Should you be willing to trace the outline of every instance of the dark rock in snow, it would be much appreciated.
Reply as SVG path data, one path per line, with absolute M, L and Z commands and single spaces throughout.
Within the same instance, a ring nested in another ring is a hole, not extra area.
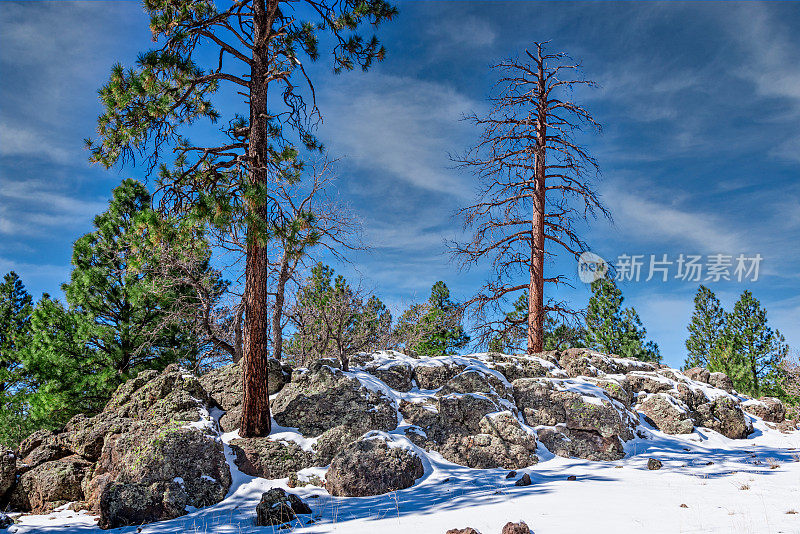
M 481 534 L 480 532 L 475 529 L 471 527 L 465 527 L 467 528 L 459 529 L 451 529 L 446 532 L 446 534 Z
M 529 474 L 525 473 L 520 479 L 515 482 L 515 486 L 528 486 L 532 484 L 532 482 Z
M 663 464 L 660 460 L 653 458 L 649 458 L 647 464 L 647 468 L 650 470 L 658 470 L 662 468 Z
M 502 528 L 501 534 L 530 534 L 530 529 L 525 522 L 522 521 L 517 523 L 509 522 Z
M 0 511 L 0 530 L 2 530 L 6 529 L 14 523 L 14 521 L 8 516 L 4 513 Z
M 779 399 L 772 397 L 762 397 L 758 399 L 749 400 L 741 404 L 742 409 L 746 412 L 761 418 L 765 421 L 775 423 L 780 423 L 784 421 L 786 413 L 785 407 Z
M 298 497 L 279 488 L 274 488 L 264 493 L 256 509 L 256 524 L 259 526 L 268 526 L 279 525 L 293 520 L 299 515 L 312 513 L 311 508 Z

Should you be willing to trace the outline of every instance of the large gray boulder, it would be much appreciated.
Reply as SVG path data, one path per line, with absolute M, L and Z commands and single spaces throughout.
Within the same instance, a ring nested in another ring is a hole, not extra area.
M 372 430 L 392 431 L 398 424 L 396 408 L 393 400 L 379 391 L 374 391 L 362 386 L 359 381 L 330 366 L 321 366 L 301 374 L 295 373 L 296 377 L 279 392 L 272 403 L 272 413 L 275 420 L 283 427 L 297 427 L 304 436 L 318 436 L 327 430 L 342 425 L 351 425 Z
M 240 438 L 231 441 L 230 446 L 236 456 L 236 463 L 240 471 L 249 475 L 269 479 L 284 478 L 293 473 L 312 465 L 312 455 L 304 450 L 295 443 L 284 441 L 273 441 L 268 438 Z
M 693 415 L 696 425 L 712 429 L 732 439 L 743 439 L 753 431 L 752 425 L 746 418 L 742 409 L 734 399 L 727 397 L 719 397 L 712 401 L 701 405 L 694 411 Z
M 765 421 L 775 423 L 780 423 L 784 421 L 786 413 L 786 409 L 781 400 L 773 397 L 760 397 L 762 398 L 749 400 L 741 404 L 742 409 L 746 412 L 761 418 Z
M 176 425 L 169 427 L 156 427 L 142 422 L 124 434 L 113 436 L 106 441 L 102 454 L 94 469 L 93 476 L 84 487 L 89 505 L 100 513 L 100 527 L 112 528 L 174 518 L 185 514 L 187 507 L 199 508 L 218 503 L 224 498 L 231 483 L 231 475 L 224 454 L 222 444 L 200 430 Z
M 477 469 L 499 468 L 510 469 L 519 469 L 531 466 L 538 462 L 536 437 L 533 433 L 523 429 L 516 417 L 510 411 L 487 414 L 479 420 L 479 433 L 467 435 L 456 433 L 447 437 L 439 448 L 439 451 L 445 459 L 454 463 Z
M 444 359 L 440 359 L 430 358 L 425 362 L 418 365 L 414 368 L 414 377 L 420 389 L 429 390 L 433 390 L 442 387 L 445 383 L 465 369 L 466 365 L 454 363 Z
M 709 384 L 716 388 L 723 390 L 727 392 L 732 392 L 734 387 L 732 381 L 725 373 L 719 372 L 712 372 L 709 376 Z
M 241 418 L 242 400 L 243 396 L 241 363 L 225 365 L 212 370 L 199 377 L 200 383 L 213 400 L 214 404 L 226 412 L 220 419 L 220 426 L 224 432 L 230 432 L 239 428 Z M 288 365 L 270 357 L 267 361 L 268 371 L 268 391 L 270 395 L 277 393 L 291 380 L 292 370 Z
M 694 424 L 688 406 L 676 399 L 664 393 L 657 393 L 649 395 L 638 405 L 638 409 L 643 413 L 656 428 L 667 434 L 688 434 L 693 432 L 694 428 Z
M 424 468 L 418 454 L 404 448 L 393 446 L 383 437 L 369 436 L 350 445 L 333 459 L 325 478 L 325 487 L 332 496 L 360 497 L 383 494 L 411 487 L 417 479 L 424 475 Z
M 538 440 L 550 451 L 558 456 L 586 459 L 594 461 L 608 461 L 617 460 L 625 456 L 623 445 L 618 436 L 602 436 L 599 432 L 568 429 L 566 425 L 560 424 L 555 426 L 537 429 Z
M 390 387 L 398 391 L 407 392 L 413 388 L 414 371 L 410 363 L 403 361 L 397 361 L 384 364 L 379 366 L 375 365 L 367 365 L 364 370 L 380 379 Z
M 90 462 L 76 455 L 52 461 L 45 462 L 25 472 L 20 476 L 16 486 L 11 495 L 10 504 L 13 509 L 20 511 L 31 511 L 38 514 L 48 513 L 57 507 L 72 501 L 82 501 L 84 497 L 82 489 L 82 484 L 91 466 Z

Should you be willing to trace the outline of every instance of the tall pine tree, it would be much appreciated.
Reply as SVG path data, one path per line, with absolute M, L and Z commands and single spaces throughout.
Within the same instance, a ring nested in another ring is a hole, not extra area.
M 736 303 L 732 312 L 726 316 L 726 337 L 730 340 L 731 350 L 738 356 L 737 361 L 742 368 L 737 370 L 736 374 L 743 377 L 738 384 L 734 381 L 737 390 L 756 396 L 767 394 L 778 394 L 777 385 L 780 381 L 780 363 L 789 351 L 783 336 L 768 325 L 767 312 L 749 290 L 745 290 Z
M 625 357 L 657 362 L 662 359 L 657 345 L 651 341 L 645 341 L 646 331 L 637 312 L 632 308 L 622 308 L 624 298 L 621 291 L 612 280 L 602 278 L 593 282 L 591 286 L 593 294 L 589 301 L 586 314 L 586 342 L 587 346 L 596 350 Z
M 701 284 L 694 299 L 695 308 L 688 328 L 690 335 L 686 341 L 687 357 L 684 368 L 690 368 L 700 366 L 708 366 L 710 357 L 715 348 L 725 334 L 725 312 L 719 300 L 713 292 Z
M 217 5 L 210 0 L 145 0 L 153 38 L 160 46 L 141 55 L 135 69 L 125 70 L 118 64 L 100 93 L 105 110 L 98 120 L 99 144 L 89 143 L 93 160 L 109 166 L 144 154 L 153 167 L 174 150 L 174 166 L 161 166 L 162 205 L 178 212 L 194 211 L 224 231 L 245 236 L 244 355 L 243 407 L 240 434 L 244 437 L 268 435 L 271 427 L 267 381 L 267 359 L 270 323 L 268 245 L 274 231 L 277 198 L 270 191 L 271 184 L 297 181 L 304 167 L 299 151 L 321 149 L 312 132 L 320 117 L 308 63 L 320 58 L 319 41 L 332 42 L 333 72 L 369 67 L 386 54 L 375 35 L 365 40 L 356 30 L 364 24 L 376 25 L 396 15 L 396 9 L 384 0 L 240 0 Z M 186 127 L 204 118 L 213 123 L 223 118 L 211 100 L 223 84 L 242 97 L 239 110 L 233 110 L 222 127 L 222 138 L 208 144 L 194 144 L 185 135 Z
M 426 303 L 412 305 L 400 318 L 394 334 L 404 349 L 420 355 L 429 355 L 433 356 L 451 354 L 467 345 L 470 339 L 464 330 L 462 323 L 463 312 L 461 305 L 451 299 L 449 289 L 444 281 L 438 281 L 431 287 L 431 295 Z

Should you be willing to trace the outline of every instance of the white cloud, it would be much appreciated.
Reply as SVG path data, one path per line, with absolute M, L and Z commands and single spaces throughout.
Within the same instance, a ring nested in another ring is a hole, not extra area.
M 61 164 L 80 161 L 79 156 L 86 156 L 79 151 L 70 151 L 60 146 L 58 142 L 48 136 L 46 128 L 32 129 L 12 126 L 5 122 L 0 122 L 0 156 L 10 157 L 15 156 L 26 156 L 45 159 Z
M 446 85 L 403 77 L 372 73 L 367 77 L 351 77 L 345 82 L 338 82 L 321 107 L 324 111 L 326 124 L 334 125 L 327 133 L 335 153 L 344 155 L 355 164 L 376 174 L 376 179 L 396 179 L 424 190 L 444 193 L 458 197 L 471 197 L 472 184 L 459 176 L 453 169 L 447 154 L 465 148 L 453 144 L 467 129 L 465 123 L 458 121 L 462 116 L 480 105 Z
M 602 198 L 614 216 L 616 227 L 625 235 L 635 240 L 649 242 L 680 242 L 686 247 L 697 247 L 699 252 L 710 253 L 736 253 L 748 251 L 749 244 L 743 235 L 727 221 L 707 213 L 688 210 L 638 194 L 616 188 L 605 190 Z
M 487 47 L 492 45 L 495 41 L 496 37 L 496 33 L 489 22 L 484 18 L 480 18 L 473 15 L 469 15 L 464 17 L 448 18 L 443 21 L 439 24 L 430 27 L 430 33 L 435 36 L 440 43 L 471 47 Z

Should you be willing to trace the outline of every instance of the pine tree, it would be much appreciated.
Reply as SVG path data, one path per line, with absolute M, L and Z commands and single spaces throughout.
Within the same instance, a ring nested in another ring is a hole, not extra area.
M 22 366 L 22 350 L 30 344 L 31 329 L 32 299 L 17 274 L 13 271 L 6 274 L 0 284 L 0 448 L 6 447 L 15 448 L 16 444 L 27 434 L 30 428 L 27 415 L 27 397 L 28 393 L 24 370 Z
M 766 311 L 749 290 L 745 290 L 736 303 L 732 312 L 726 316 L 726 336 L 735 355 L 738 367 L 733 374 L 743 377 L 739 381 L 733 380 L 737 390 L 756 396 L 775 393 L 776 385 L 780 380 L 780 363 L 789 351 L 784 338 L 778 331 L 773 331 L 768 324 Z
M 330 356 L 338 358 L 344 370 L 348 369 L 350 355 L 358 352 L 383 348 L 390 336 L 392 317 L 385 305 L 374 295 L 365 298 L 361 291 L 354 289 L 340 274 L 334 278 L 334 270 L 330 267 L 319 263 L 312 268 L 311 274 L 297 295 L 297 300 L 290 316 L 295 331 L 288 344 L 287 351 L 303 363 Z
M 694 299 L 695 308 L 688 328 L 690 335 L 686 341 L 687 357 L 684 367 L 686 369 L 699 366 L 708 367 L 710 355 L 724 334 L 725 326 L 725 313 L 719 300 L 711 290 L 701 284 Z
M 193 211 L 229 234 L 242 235 L 245 256 L 243 409 L 240 433 L 242 437 L 264 436 L 270 433 L 267 365 L 270 323 L 268 250 L 278 201 L 270 192 L 271 183 L 297 181 L 303 169 L 300 150 L 316 151 L 322 148 L 312 132 L 321 118 L 308 64 L 320 58 L 319 41 L 331 42 L 334 73 L 359 67 L 366 70 L 386 53 L 376 37 L 365 39 L 356 31 L 363 24 L 377 25 L 398 13 L 386 0 L 243 0 L 223 3 L 219 9 L 211 0 L 145 0 L 152 34 L 161 47 L 141 55 L 135 70 L 114 66 L 109 82 L 99 91 L 105 110 L 98 120 L 99 144 L 90 144 L 94 161 L 110 166 L 143 154 L 153 167 L 174 149 L 174 165 L 163 164 L 159 172 L 163 206 L 178 212 Z M 241 108 L 224 123 L 220 140 L 201 145 L 191 143 L 185 135 L 186 127 L 204 119 L 214 123 L 223 118 L 212 100 L 223 84 L 230 90 L 223 93 L 242 95 Z
M 624 298 L 621 291 L 612 280 L 602 278 L 593 282 L 591 286 L 593 294 L 589 301 L 586 314 L 586 342 L 587 346 L 596 350 L 617 355 L 624 357 L 657 362 L 661 360 L 660 352 L 656 344 L 651 341 L 645 341 L 646 331 L 635 309 L 631 308 L 621 308 Z
M 431 294 L 427 302 L 411 306 L 399 319 L 395 332 L 395 336 L 400 344 L 404 349 L 419 355 L 429 355 L 433 356 L 451 354 L 467 345 L 469 341 L 469 337 L 464 330 L 462 323 L 462 306 L 450 299 L 450 292 L 444 281 L 438 281 L 431 287 Z
M 4 395 L 11 392 L 19 381 L 21 372 L 20 349 L 26 345 L 30 334 L 30 321 L 33 308 L 31 298 L 19 277 L 15 272 L 11 271 L 5 275 L 0 286 L 0 404 Z
M 155 214 L 150 207 L 150 195 L 142 183 L 126 179 L 115 189 L 107 211 L 94 218 L 94 230 L 78 239 L 74 244 L 70 282 L 63 285 L 67 306 L 46 296 L 36 305 L 31 320 L 32 341 L 23 353 L 23 362 L 31 384 L 30 418 L 41 426 L 53 427 L 77 413 L 91 413 L 101 410 L 112 393 L 120 384 L 143 369 L 163 369 L 168 364 L 194 358 L 197 348 L 195 333 L 182 313 L 176 313 L 175 306 L 195 297 L 192 286 L 167 283 L 152 263 L 160 257 L 155 250 L 147 248 Z

